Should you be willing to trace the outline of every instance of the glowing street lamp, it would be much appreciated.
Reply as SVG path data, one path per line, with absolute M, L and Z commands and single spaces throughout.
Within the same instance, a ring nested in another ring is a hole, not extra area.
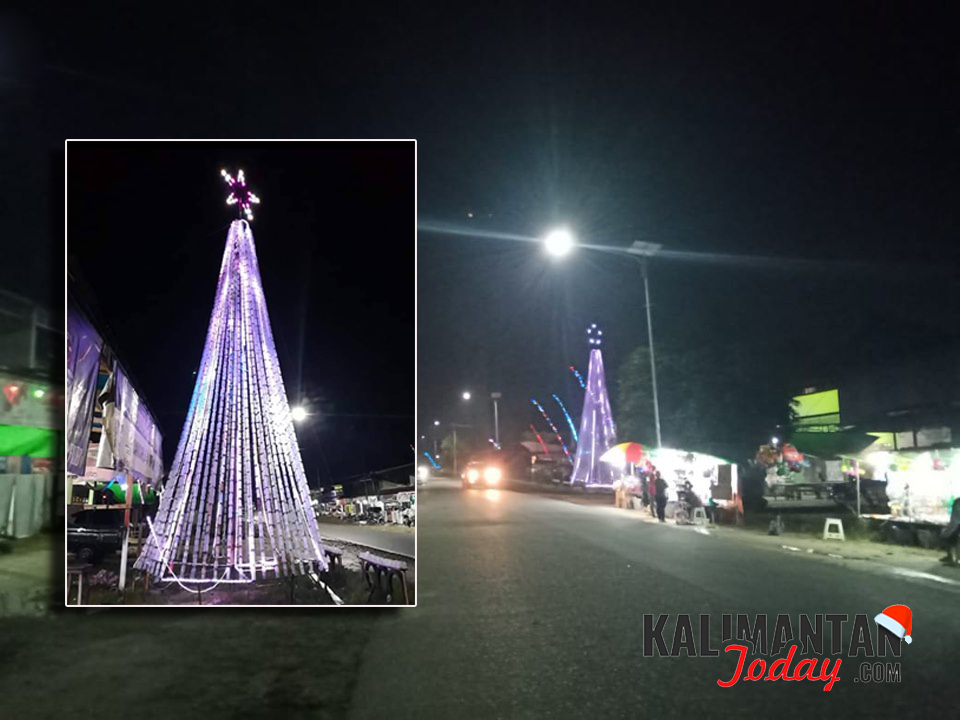
M 661 431 L 653 333 L 647 269 L 648 259 L 661 251 L 661 244 L 637 241 L 624 251 L 641 259 L 643 275 L 651 375 L 652 394 L 656 440 L 657 447 L 661 447 Z M 543 240 L 546 251 L 551 255 L 558 258 L 567 255 L 576 245 L 573 235 L 565 228 L 552 230 Z M 592 347 L 601 346 L 601 333 L 594 324 L 588 331 L 589 343 Z
M 465 390 L 462 394 L 462 398 L 465 402 L 470 400 L 472 396 L 470 392 Z
M 543 241 L 546 251 L 551 255 L 558 258 L 565 256 L 571 252 L 575 244 L 574 238 L 570 231 L 564 228 L 561 228 L 550 231 L 545 237 Z
M 291 409 L 292 418 L 296 422 L 301 422 L 307 418 L 308 414 L 306 410 L 301 406 L 297 406 Z

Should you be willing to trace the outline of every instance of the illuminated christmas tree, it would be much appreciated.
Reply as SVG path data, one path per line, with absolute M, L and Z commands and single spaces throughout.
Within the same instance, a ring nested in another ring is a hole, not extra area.
M 620 473 L 605 462 L 600 461 L 601 456 L 611 447 L 616 444 L 616 431 L 611 412 L 606 384 L 600 347 L 602 340 L 602 331 L 594 323 L 587 329 L 588 341 L 591 348 L 579 437 L 572 476 L 572 482 L 576 484 L 595 485 L 611 485 Z
M 242 170 L 236 179 L 222 171 L 232 191 L 226 203 L 238 206 L 241 216 L 229 228 L 212 315 L 192 400 L 157 517 L 136 567 L 161 580 L 177 580 L 184 583 L 251 582 L 258 578 L 305 574 L 327 569 L 272 334 L 251 229 L 251 204 L 260 202 L 247 188 Z

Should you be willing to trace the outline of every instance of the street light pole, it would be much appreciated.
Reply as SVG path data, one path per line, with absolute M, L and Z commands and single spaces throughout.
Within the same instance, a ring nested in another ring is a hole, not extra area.
M 646 258 L 643 259 L 643 274 L 649 351 L 651 371 L 652 389 L 656 442 L 658 448 L 661 448 L 661 432 L 656 371 L 654 343 L 652 325 L 652 320 L 647 267 L 648 263 Z
M 498 401 L 501 397 L 501 392 L 494 392 L 490 394 L 493 401 L 494 417 L 494 440 L 497 447 L 499 450 L 500 444 L 498 413 Z
M 649 258 L 658 252 L 663 247 L 659 244 L 640 241 L 635 241 L 627 251 L 632 254 L 641 256 L 641 260 L 643 276 L 649 352 L 651 371 L 652 395 L 653 402 L 656 444 L 658 448 L 662 446 L 656 370 L 651 308 L 648 277 L 648 264 Z
M 641 241 L 634 241 L 630 247 L 625 249 L 626 253 L 641 257 L 644 286 L 645 302 L 651 372 L 652 393 L 656 442 L 658 448 L 662 446 L 654 345 L 652 325 L 652 317 L 647 269 L 648 259 L 662 249 L 660 244 Z M 550 233 L 544 238 L 543 242 L 547 252 L 555 257 L 559 258 L 569 253 L 575 245 L 574 238 L 567 229 L 558 229 Z

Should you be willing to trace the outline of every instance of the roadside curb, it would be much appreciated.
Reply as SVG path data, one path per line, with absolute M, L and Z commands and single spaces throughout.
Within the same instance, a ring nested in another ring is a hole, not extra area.
M 659 523 L 656 519 L 647 516 L 641 511 L 619 508 L 610 505 L 606 508 L 612 513 L 624 516 L 637 515 L 634 519 L 639 522 L 659 526 L 667 526 L 679 529 L 691 528 L 698 534 L 716 537 L 727 536 L 748 542 L 754 541 L 771 549 L 810 556 L 817 556 L 834 560 L 864 562 L 903 576 L 929 579 L 944 584 L 960 586 L 960 581 L 918 569 L 912 569 L 892 563 L 904 562 L 908 565 L 918 562 L 917 567 L 932 567 L 936 564 L 925 558 L 915 557 L 899 560 L 894 557 L 887 557 L 894 553 L 879 554 L 875 551 L 868 552 L 856 547 L 856 541 L 852 546 L 837 542 L 837 547 L 825 548 L 810 547 L 805 544 L 815 539 L 805 537 L 801 538 L 771 538 L 753 528 L 745 528 L 724 524 L 720 525 L 710 524 L 706 526 L 678 525 L 674 522 Z M 566 493 L 552 493 L 554 499 L 561 500 L 560 495 L 581 495 L 581 493 L 568 492 Z M 551 493 L 543 492 L 541 487 L 540 496 L 550 498 Z M 789 544 L 790 540 L 798 542 L 803 546 Z M 605 507 L 600 504 L 593 507 Z
M 389 549 L 376 547 L 371 545 L 350 541 L 332 537 L 323 537 L 321 534 L 321 540 L 330 544 L 349 545 L 356 547 L 363 548 L 387 555 L 391 555 L 404 558 L 415 562 L 417 557 L 408 554 Z

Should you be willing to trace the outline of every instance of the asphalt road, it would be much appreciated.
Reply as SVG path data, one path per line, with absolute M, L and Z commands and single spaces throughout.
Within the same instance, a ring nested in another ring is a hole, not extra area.
M 370 526 L 325 522 L 320 518 L 319 527 L 321 538 L 327 538 L 380 549 L 410 557 L 415 557 L 416 538 L 414 529 L 392 526 Z
M 468 718 L 559 717 L 825 718 L 836 717 L 957 717 L 960 704 L 960 584 L 896 576 L 880 563 L 853 563 L 788 552 L 769 544 L 750 543 L 739 534 L 703 534 L 693 529 L 646 523 L 613 508 L 585 506 L 524 493 L 460 489 L 456 484 L 435 480 L 419 490 L 418 607 L 381 615 L 365 648 L 350 706 L 353 718 L 461 717 Z M 914 611 L 913 644 L 903 646 L 901 682 L 886 684 L 854 682 L 861 661 L 845 657 L 852 623 L 845 623 L 840 681 L 827 693 L 822 682 L 742 682 L 727 690 L 716 683 L 733 675 L 736 657 L 642 657 L 642 614 L 670 614 L 665 640 L 670 646 L 676 614 L 712 615 L 712 648 L 721 648 L 720 615 L 768 613 L 771 632 L 777 614 L 789 614 L 797 629 L 799 614 L 864 613 L 871 618 L 891 604 L 906 604 Z
M 899 576 L 881 562 L 846 561 L 786 551 L 749 533 L 733 531 L 703 535 L 691 529 L 642 522 L 638 514 L 508 491 L 468 491 L 433 479 L 421 490 L 418 512 L 418 607 L 392 610 L 155 608 L 134 610 L 66 610 L 41 616 L 0 618 L 0 716 L 22 719 L 60 717 L 69 706 L 102 719 L 192 717 L 289 718 L 726 718 L 951 718 L 960 706 L 960 576 L 946 571 L 939 579 Z M 712 615 L 711 647 L 721 648 L 719 614 L 784 614 L 860 613 L 871 616 L 898 602 L 914 611 L 913 644 L 903 648 L 899 684 L 854 683 L 859 662 L 844 657 L 839 682 L 827 693 L 820 682 L 744 682 L 725 690 L 715 684 L 733 675 L 734 657 L 642 657 L 642 614 L 670 614 L 665 641 L 672 644 L 673 619 L 679 613 Z M 130 682 L 112 682 L 108 696 L 77 698 L 89 675 L 77 670 L 108 657 L 113 668 L 148 667 L 147 675 Z

